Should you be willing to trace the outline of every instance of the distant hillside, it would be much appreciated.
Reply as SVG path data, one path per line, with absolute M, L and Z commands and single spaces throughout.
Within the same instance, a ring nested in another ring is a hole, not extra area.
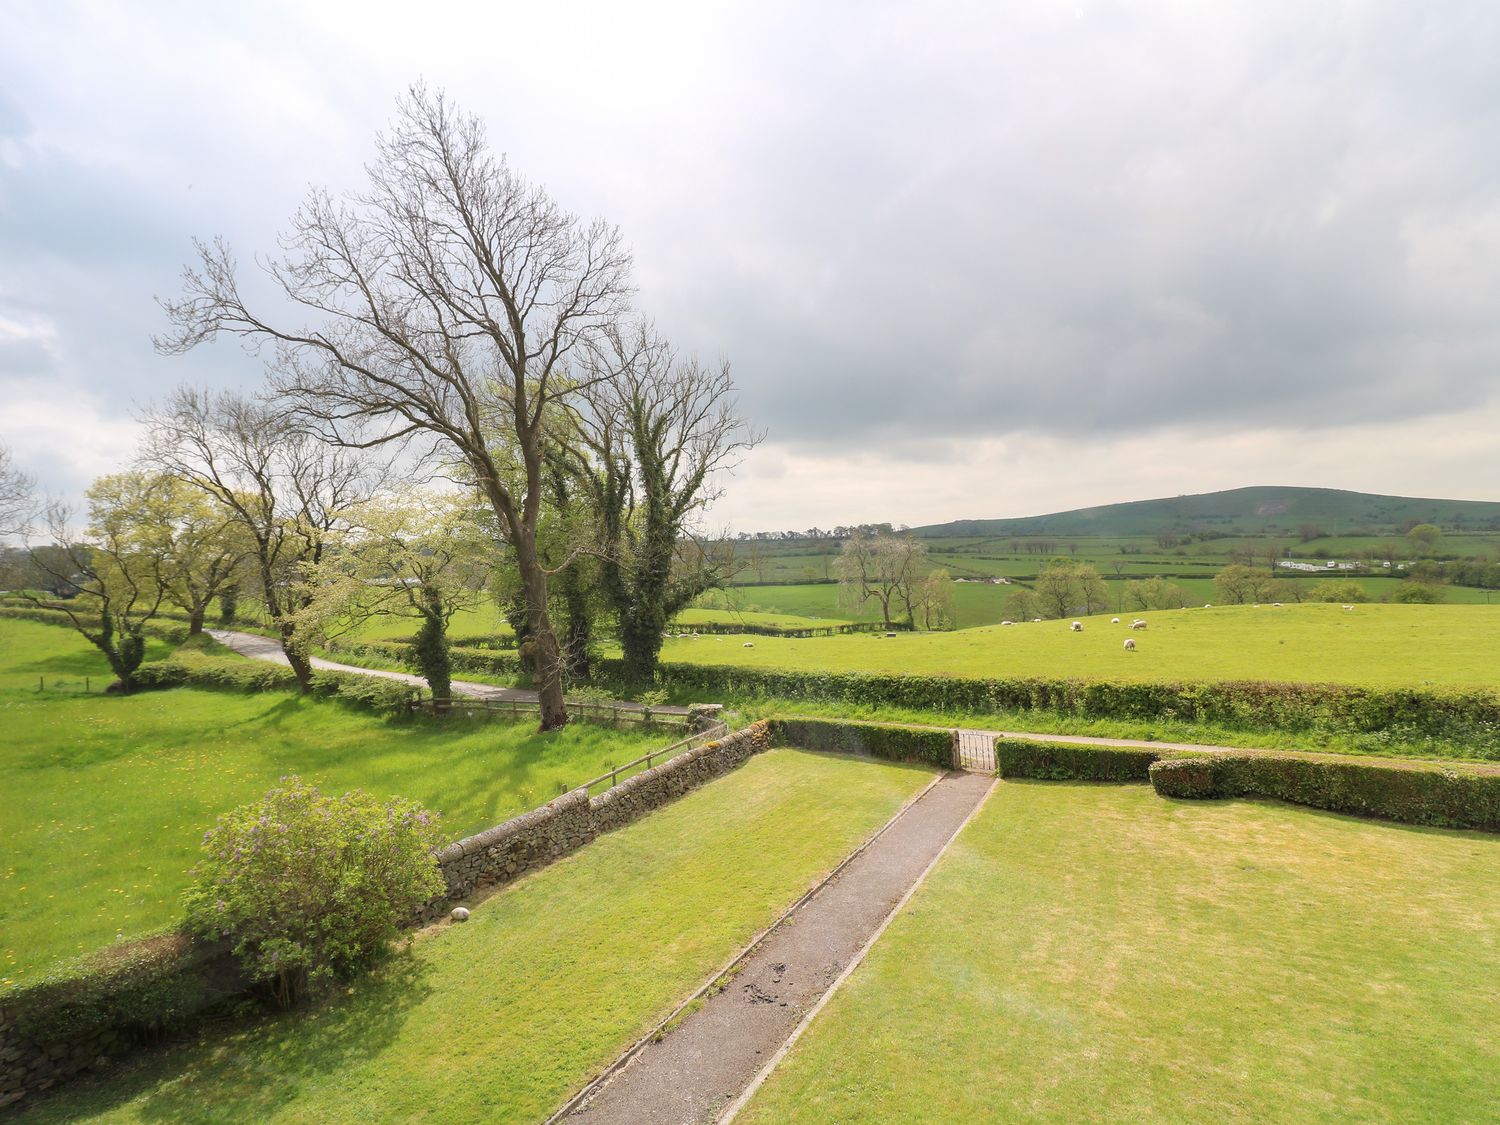
M 924 538 L 1023 535 L 1139 536 L 1169 531 L 1211 530 L 1234 534 L 1288 534 L 1311 522 L 1331 534 L 1391 533 L 1410 521 L 1433 523 L 1448 531 L 1500 531 L 1500 502 L 1400 497 L 1321 488 L 1255 486 L 1224 491 L 1114 504 L 1031 517 L 984 520 L 963 520 L 915 529 Z

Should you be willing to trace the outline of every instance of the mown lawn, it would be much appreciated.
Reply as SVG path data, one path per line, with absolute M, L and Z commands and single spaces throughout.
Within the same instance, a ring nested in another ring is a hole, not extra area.
M 258 795 L 292 772 L 335 792 L 358 787 L 382 796 L 406 795 L 443 814 L 446 833 L 456 839 L 546 801 L 571 786 L 673 740 L 676 732 L 619 730 L 581 723 L 541 736 L 530 722 L 413 719 L 392 723 L 332 701 L 308 700 L 281 693 L 250 695 L 183 689 L 124 697 L 28 691 L 37 674 L 107 677 L 103 661 L 75 634 L 54 626 L 0 620 L 0 792 L 0 993 L 58 958 L 91 951 L 114 938 L 169 924 L 177 917 L 178 898 L 204 832 L 219 814 Z
M 1500 606 L 1442 606 L 1360 605 L 1348 612 L 1338 605 L 1226 606 L 1141 614 L 1149 628 L 1133 633 L 1127 626 L 1134 614 L 1124 614 L 1120 625 L 1110 625 L 1110 614 L 1084 618 L 1085 631 L 1072 634 L 1066 620 L 972 629 L 951 633 L 840 636 L 831 638 L 707 637 L 664 642 L 663 657 L 667 661 L 815 671 L 872 671 L 976 678 L 1020 676 L 1099 678 L 1130 680 L 1259 680 L 1426 686 L 1496 687 L 1500 682 Z M 1123 650 L 1123 639 L 1134 636 L 1139 647 L 1133 653 Z
M 757 1097 L 745 1122 L 1225 1121 L 1492 1121 L 1500 1117 L 1500 1042 L 1492 1023 L 1500 1004 L 1500 837 L 1397 826 L 1261 802 L 1171 802 L 1144 786 L 1004 782 Z
M 725 777 L 479 904 L 468 924 L 429 932 L 411 950 L 318 1011 L 272 1019 L 236 1032 L 211 1031 L 199 1042 L 126 1067 L 36 1107 L 36 1121 L 237 1122 L 534 1122 L 542 1119 L 602 1066 L 664 1016 L 747 940 L 889 818 L 932 774 L 920 768 L 775 749 Z

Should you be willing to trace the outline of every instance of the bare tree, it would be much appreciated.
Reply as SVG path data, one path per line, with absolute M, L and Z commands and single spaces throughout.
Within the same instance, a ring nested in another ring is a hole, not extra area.
M 8 447 L 0 443 L 0 537 L 23 534 L 28 530 L 33 512 L 35 480 L 17 466 Z
M 886 530 L 870 535 L 863 529 L 856 529 L 848 538 L 834 566 L 840 580 L 840 602 L 847 607 L 861 611 L 872 599 L 880 604 L 884 626 L 888 629 L 892 626 L 892 605 L 905 603 L 911 617 L 911 585 L 920 568 L 916 561 L 918 554 L 912 543 L 921 548 L 920 556 L 925 558 L 925 546 L 909 535 L 894 535 Z
M 560 648 L 548 614 L 548 574 L 535 541 L 545 490 L 544 441 L 559 399 L 587 388 L 572 366 L 600 349 L 605 333 L 623 315 L 629 290 L 629 257 L 615 228 L 598 220 L 585 226 L 490 152 L 480 120 L 457 111 L 444 97 L 416 86 L 400 101 L 392 129 L 378 138 L 367 190 L 336 202 L 324 191 L 313 192 L 282 239 L 284 255 L 265 267 L 273 282 L 314 321 L 305 326 L 268 321 L 249 308 L 237 284 L 234 259 L 224 244 L 199 245 L 199 264 L 185 272 L 185 296 L 164 305 L 176 330 L 158 345 L 173 353 L 225 333 L 276 346 L 278 386 L 304 415 L 326 425 L 335 438 L 352 444 L 415 440 L 469 477 L 492 508 L 519 566 L 539 683 L 543 730 L 565 725 Z M 350 433 L 349 427 L 375 429 L 373 438 Z
M 144 462 L 207 494 L 232 518 L 247 540 L 269 623 L 277 632 L 285 655 L 304 691 L 311 686 L 310 647 L 317 639 L 303 615 L 314 605 L 314 574 L 331 549 L 347 512 L 379 487 L 381 475 L 365 455 L 327 445 L 294 425 L 285 411 L 272 404 L 232 393 L 211 393 L 183 387 L 172 394 L 164 406 L 146 413 L 147 433 Z

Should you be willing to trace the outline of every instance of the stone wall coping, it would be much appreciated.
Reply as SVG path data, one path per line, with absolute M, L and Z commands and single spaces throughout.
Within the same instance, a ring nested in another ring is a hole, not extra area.
M 438 851 L 436 857 L 439 865 L 450 863 L 500 844 L 515 836 L 537 828 L 546 822 L 580 805 L 588 805 L 589 799 L 586 790 L 576 789 L 562 795 L 545 805 L 518 815 L 479 833 L 449 844 Z

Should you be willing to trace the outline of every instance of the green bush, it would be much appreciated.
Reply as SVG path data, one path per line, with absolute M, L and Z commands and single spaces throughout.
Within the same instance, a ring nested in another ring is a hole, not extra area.
M 201 934 L 228 939 L 253 979 L 275 982 L 278 999 L 285 1003 L 369 962 L 422 905 L 445 889 L 434 856 L 440 842 L 435 815 L 402 798 L 383 803 L 358 789 L 333 798 L 291 776 L 261 800 L 222 816 L 204 838 L 205 857 L 194 869 L 185 904 L 190 925 Z
M 952 734 L 945 730 L 812 718 L 792 718 L 770 719 L 770 737 L 774 743 L 813 750 L 861 753 L 888 760 L 920 762 L 951 769 L 954 759 Z
M 1159 752 L 1153 750 L 1033 741 L 1003 737 L 996 744 L 998 772 L 1002 778 L 1028 778 L 1048 780 L 1131 781 L 1147 781 L 1149 768 L 1160 758 Z
M 11 603 L 0 607 L 0 617 L 74 628 L 73 622 L 63 610 Z M 174 644 L 182 644 L 190 633 L 187 627 L 159 620 L 145 622 L 141 629 L 144 634 Z M 82 617 L 86 616 L 87 605 L 80 602 L 75 611 Z
M 189 935 L 173 931 L 113 946 L 60 966 L 44 977 L 5 994 L 5 1006 L 16 1013 L 16 1030 L 37 1044 L 72 1041 L 103 1033 L 115 1033 L 121 1041 L 150 1039 L 182 1027 L 214 994 L 202 968 L 212 960 L 212 950 L 194 941 Z
M 1378 765 L 1355 760 L 1317 759 L 1278 754 L 1226 754 L 1156 763 L 1150 770 L 1150 780 L 1160 795 L 1175 797 L 1249 796 L 1272 798 L 1326 810 L 1433 826 L 1500 831 L 1500 775 L 1484 775 L 1408 765 Z

